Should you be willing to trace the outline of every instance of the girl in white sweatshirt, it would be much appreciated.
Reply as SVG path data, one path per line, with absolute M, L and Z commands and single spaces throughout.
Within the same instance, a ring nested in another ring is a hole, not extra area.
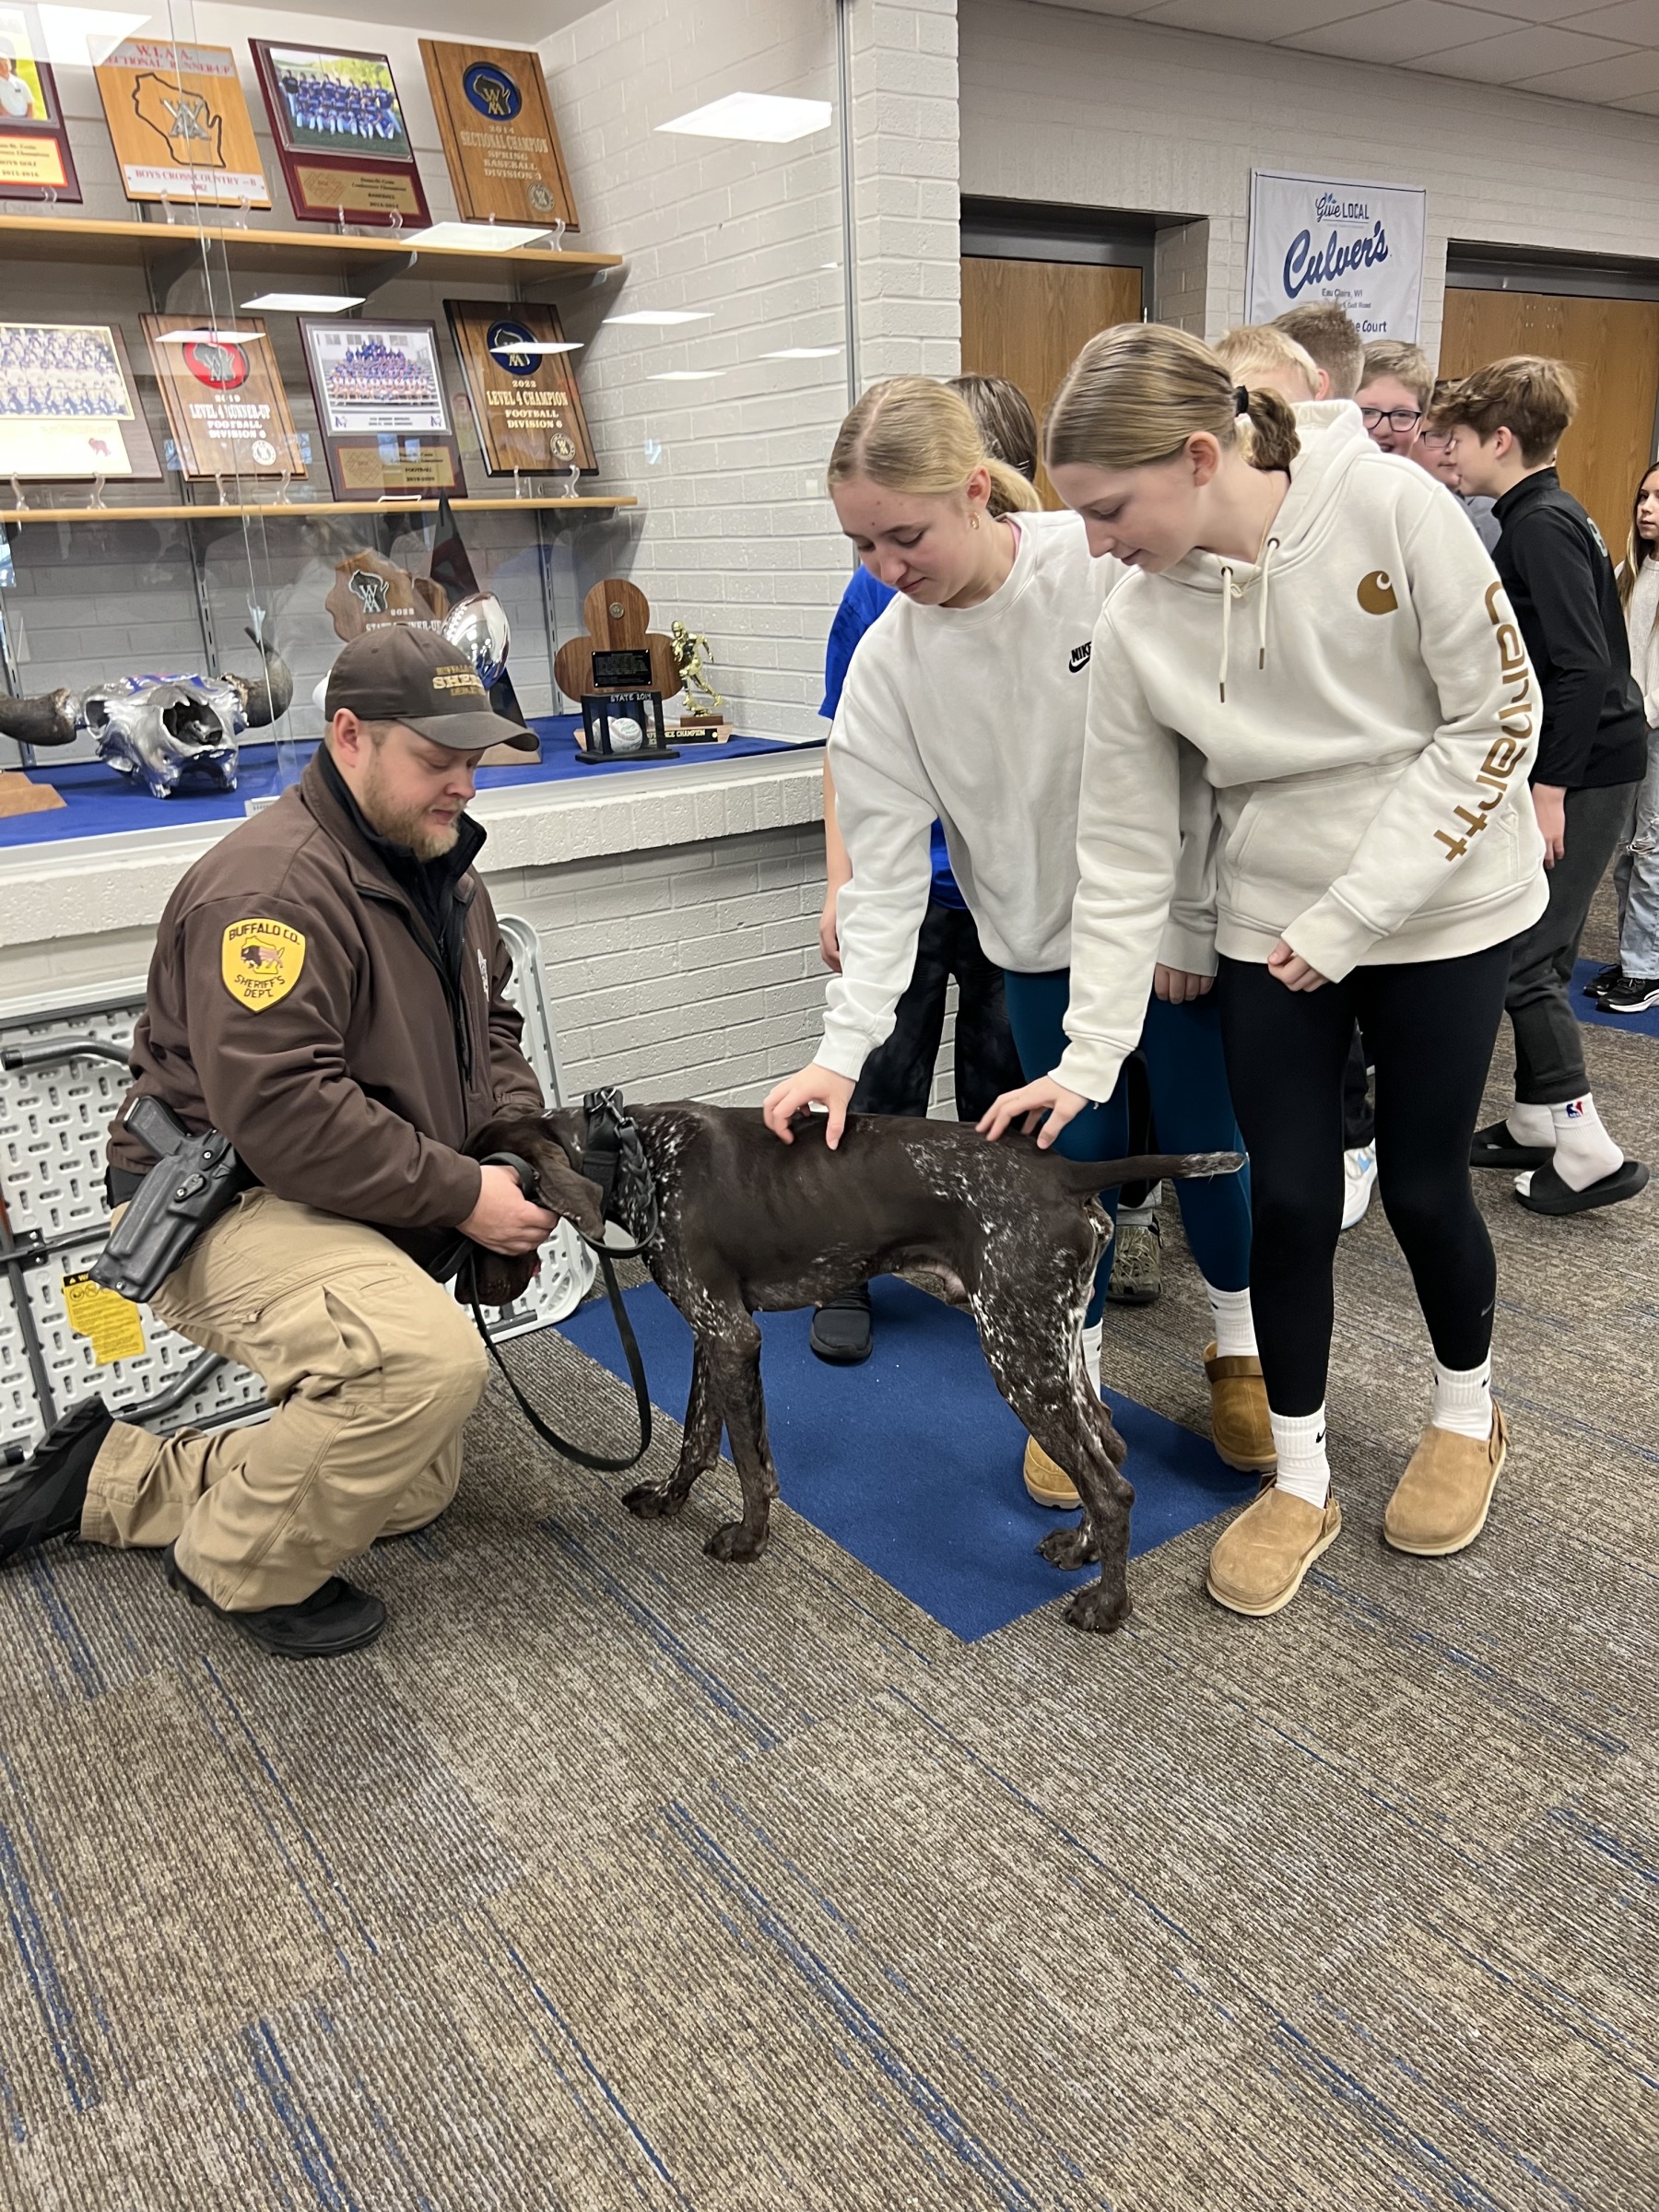
M 1092 547 L 1136 571 L 1110 599 L 1094 631 L 1066 1050 L 1051 1076 L 999 1100 L 982 1129 L 1042 1119 L 1045 1143 L 1113 1087 L 1139 1025 L 1195 839 L 1214 856 L 1209 908 L 1187 927 L 1190 985 L 1219 1000 L 1230 1085 L 1251 1156 L 1255 1233 L 1251 1282 L 1277 1460 L 1277 1482 L 1225 1530 L 1209 1560 L 1210 1594 L 1241 1613 L 1278 1611 L 1341 1527 L 1324 1451 L 1324 1400 L 1343 1189 L 1340 1077 L 1357 1019 L 1376 1064 L 1380 1194 L 1411 1270 L 1435 1354 L 1433 1416 L 1385 1513 L 1384 1535 L 1399 1549 L 1438 1557 L 1463 1548 L 1483 1525 L 1505 1450 L 1505 1427 L 1489 1396 L 1495 1261 L 1468 1183 L 1469 1146 L 1506 992 L 1509 940 L 1544 910 L 1543 848 L 1526 791 L 1537 710 L 1534 677 L 1495 569 L 1447 492 L 1414 465 L 1373 447 L 1349 402 L 1289 408 L 1272 393 L 1239 393 L 1217 356 L 1183 332 L 1150 324 L 1102 332 L 1080 354 L 1049 416 L 1045 457 L 1057 489 L 1084 520 Z
M 866 566 L 898 594 L 858 643 L 828 747 L 853 875 L 838 903 L 841 973 L 830 982 L 823 1039 L 812 1064 L 769 1094 L 765 1118 L 785 1142 L 795 1113 L 815 1101 L 827 1107 L 833 1148 L 865 1058 L 887 1035 L 912 971 L 930 881 L 930 825 L 942 821 L 954 873 L 989 956 L 1005 971 L 1005 998 L 1021 1065 L 1029 1076 L 1051 1065 L 1063 1048 L 1071 910 L 1077 883 L 1077 806 L 1093 630 L 1105 597 L 1125 574 L 1116 560 L 1092 558 L 1084 528 L 1070 513 L 988 514 L 995 472 L 963 400 L 932 380 L 901 377 L 872 388 L 846 418 L 828 473 L 840 520 Z M 1241 1177 L 1177 1186 L 1188 1238 L 1209 1288 L 1218 1337 L 1207 1355 L 1216 1447 L 1234 1465 L 1261 1470 L 1272 1458 L 1249 1303 L 1249 1200 Z M 1160 1003 L 1147 1027 L 1145 1051 L 1160 1147 L 1170 1150 L 1229 1149 L 1237 1139 L 1213 1007 Z M 1128 1110 L 1115 1071 L 1096 1109 L 1067 1134 L 1067 1155 L 1088 1160 L 1124 1156 Z M 1071 1503 L 1077 1492 L 1032 1440 L 1026 1457 L 1027 1488 L 1045 1503 Z M 1103 1259 L 1085 1324 L 1084 1358 L 1099 1383 L 1102 1302 L 1111 1265 Z M 1205 908 L 1201 884 L 1187 903 L 1195 916 Z

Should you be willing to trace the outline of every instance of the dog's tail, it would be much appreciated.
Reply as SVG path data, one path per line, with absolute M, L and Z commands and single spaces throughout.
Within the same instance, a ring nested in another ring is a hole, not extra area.
M 1167 1178 L 1203 1178 L 1235 1173 L 1244 1165 L 1244 1155 L 1230 1151 L 1142 1156 L 1107 1162 L 1078 1162 L 1050 1154 L 1064 1188 L 1080 1194 L 1119 1185 L 1139 1182 L 1154 1183 Z

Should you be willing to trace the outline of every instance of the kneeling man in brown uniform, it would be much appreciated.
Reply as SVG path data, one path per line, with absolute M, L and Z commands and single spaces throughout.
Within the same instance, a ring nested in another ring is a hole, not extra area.
M 538 1081 L 520 1051 L 521 1020 L 505 996 L 512 966 L 475 863 L 486 832 L 465 813 L 481 751 L 494 742 L 535 743 L 526 731 L 492 714 L 476 671 L 437 631 L 396 627 L 369 632 L 339 654 L 327 688 L 328 735 L 295 788 L 227 837 L 182 877 L 163 914 L 131 1061 L 136 1081 L 111 1133 L 111 1198 L 127 1200 L 153 1159 L 123 1122 L 131 1097 L 156 1096 L 194 1134 L 215 1127 L 233 1145 L 249 1185 L 166 1278 L 151 1302 L 160 1319 L 200 1345 L 260 1373 L 276 1411 L 263 1426 L 160 1440 L 88 1400 L 62 1420 L 21 1468 L 0 1483 L 0 1559 L 59 1534 L 119 1547 L 166 1547 L 172 1584 L 286 1657 L 335 1655 L 373 1641 L 385 1607 L 334 1572 L 376 1537 L 415 1531 L 445 1510 L 460 1478 L 462 1427 L 484 1386 L 486 1354 L 468 1315 L 426 1268 L 462 1234 L 504 1255 L 534 1252 L 558 1218 L 525 1201 L 512 1171 L 463 1156 L 466 1139 L 499 1112 L 543 1111 Z

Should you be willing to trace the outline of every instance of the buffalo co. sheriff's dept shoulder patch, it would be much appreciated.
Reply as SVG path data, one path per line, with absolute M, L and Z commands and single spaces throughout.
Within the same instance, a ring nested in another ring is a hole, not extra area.
M 305 962 L 306 940 L 302 934 L 286 924 L 270 919 L 251 919 L 230 924 L 224 931 L 221 947 L 221 973 L 229 992 L 241 1005 L 253 1011 L 262 1011 L 282 1000 L 299 981 Z

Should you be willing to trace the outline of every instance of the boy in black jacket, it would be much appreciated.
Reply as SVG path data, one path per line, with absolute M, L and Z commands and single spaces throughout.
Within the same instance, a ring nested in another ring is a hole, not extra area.
M 1515 941 L 1507 1002 L 1516 1051 L 1515 1104 L 1505 1121 L 1476 1133 L 1473 1165 L 1523 1169 L 1515 1188 L 1522 1203 L 1535 1212 L 1564 1216 L 1635 1196 L 1649 1180 L 1646 1166 L 1626 1158 L 1603 1126 L 1589 1090 L 1580 1032 L 1569 995 L 1579 944 L 1593 897 L 1619 841 L 1646 759 L 1646 715 L 1630 668 L 1627 635 L 1608 551 L 1593 520 L 1560 485 L 1553 462 L 1576 409 L 1576 389 L 1565 363 L 1539 357 L 1514 357 L 1490 364 L 1455 385 L 1435 408 L 1434 428 L 1450 432 L 1448 451 L 1464 494 L 1492 497 L 1501 531 L 1493 556 L 1540 685 L 1543 718 L 1532 775 L 1534 803 L 1551 873 L 1549 903 L 1540 921 Z

